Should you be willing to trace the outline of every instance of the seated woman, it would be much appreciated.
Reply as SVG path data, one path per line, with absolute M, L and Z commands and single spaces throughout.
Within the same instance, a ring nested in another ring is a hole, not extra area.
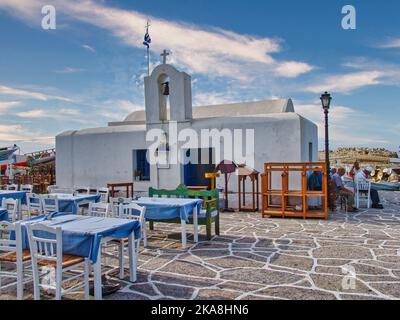
M 370 176 L 372 171 L 372 167 L 368 167 L 363 170 L 360 170 L 356 175 L 354 179 L 355 179 L 355 183 L 364 182 L 368 180 Z M 377 190 L 371 187 L 370 194 L 372 202 L 372 208 L 379 209 L 383 209 L 383 207 L 381 203 L 380 204 L 380 199 L 379 194 Z

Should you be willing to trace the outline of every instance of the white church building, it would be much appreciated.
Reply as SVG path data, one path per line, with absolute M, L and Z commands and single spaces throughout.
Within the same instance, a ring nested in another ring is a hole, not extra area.
M 209 185 L 210 181 L 205 179 L 204 173 L 214 171 L 220 160 L 229 160 L 250 165 L 262 173 L 264 162 L 303 162 L 316 161 L 318 156 L 318 131 L 316 125 L 296 113 L 292 100 L 275 100 L 197 107 L 192 107 L 191 76 L 165 63 L 155 68 L 149 77 L 145 77 L 145 110 L 130 113 L 123 122 L 109 123 L 107 127 L 63 132 L 56 137 L 56 173 L 57 185 L 61 187 L 71 187 L 80 186 L 101 187 L 113 182 L 134 182 L 135 191 L 146 192 L 149 187 L 173 189 L 182 183 L 192 186 Z M 242 141 L 235 139 L 232 147 L 243 156 L 243 162 L 234 157 L 235 152 L 231 153 L 233 158 L 229 159 L 224 150 L 228 144 L 221 133 L 236 137 L 234 132 L 242 132 Z M 155 150 L 153 141 L 148 141 L 149 135 L 153 129 L 162 129 L 165 133 L 164 139 Z M 187 137 L 196 132 L 202 144 L 195 144 L 191 139 L 175 140 L 171 136 L 182 135 Z M 154 163 L 149 160 L 149 152 L 163 154 L 164 163 Z M 230 179 L 230 191 L 236 191 L 237 179 Z M 211 139 L 200 139 L 204 131 L 212 134 Z M 223 188 L 224 183 L 221 177 L 217 182 L 217 187 Z M 172 161 L 177 156 L 181 159 L 185 159 L 185 163 Z M 203 160 L 199 165 L 192 159 Z

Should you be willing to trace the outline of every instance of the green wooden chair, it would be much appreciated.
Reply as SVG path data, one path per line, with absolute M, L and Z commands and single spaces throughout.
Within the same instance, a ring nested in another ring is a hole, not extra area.
M 212 235 L 212 224 L 215 223 L 215 234 L 220 236 L 220 226 L 219 203 L 219 194 L 218 190 L 206 191 L 208 190 L 202 190 L 196 191 L 192 190 L 188 190 L 185 185 L 180 185 L 177 189 L 173 190 L 168 190 L 162 189 L 158 190 L 153 188 L 149 188 L 149 196 L 152 197 L 180 198 L 197 198 L 203 200 L 203 204 L 202 209 L 198 216 L 198 225 L 205 225 L 206 229 L 207 239 L 211 241 Z M 162 222 L 160 221 L 150 221 L 150 229 L 153 230 L 154 228 L 154 222 Z M 180 223 L 179 219 L 175 220 L 167 221 L 170 223 Z M 192 216 L 189 220 L 189 224 L 193 224 L 193 219 Z

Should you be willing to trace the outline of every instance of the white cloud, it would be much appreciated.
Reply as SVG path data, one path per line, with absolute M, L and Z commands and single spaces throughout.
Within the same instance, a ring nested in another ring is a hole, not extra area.
M 377 132 L 377 130 L 366 131 L 366 128 L 371 128 L 375 121 L 367 114 L 360 112 L 353 108 L 344 106 L 333 106 L 330 111 L 329 117 L 330 133 L 330 139 L 333 146 L 352 146 L 388 144 L 388 141 L 384 138 L 374 135 L 372 132 Z M 297 113 L 317 124 L 318 128 L 318 133 L 321 147 L 323 145 L 325 134 L 324 115 L 320 101 L 307 104 L 300 103 L 295 102 L 295 109 Z
M 398 38 L 392 38 L 382 43 L 377 46 L 378 48 L 387 49 L 399 49 L 400 47 L 400 39 Z
M 96 2 L 89 0 L 83 1 L 52 1 L 57 10 L 75 20 L 81 21 L 107 30 L 127 45 L 139 48 L 143 48 L 142 42 L 146 20 L 151 18 L 151 27 L 150 32 L 153 42 L 150 49 L 158 55 L 164 49 L 173 49 L 173 59 L 182 66 L 193 72 L 217 76 L 228 77 L 244 81 L 254 78 L 254 71 L 257 70 L 265 76 L 268 72 L 272 75 L 283 77 L 295 77 L 312 70 L 311 66 L 303 62 L 287 61 L 278 61 L 271 55 L 281 51 L 280 40 L 241 34 L 217 28 L 203 27 L 181 22 L 174 22 L 148 16 L 135 11 L 129 11 L 107 6 L 103 3 Z M 0 0 L 0 6 L 22 19 L 32 19 L 32 10 L 38 10 L 44 2 L 37 0 L 26 0 L 26 6 L 7 0 Z
M 93 53 L 97 53 L 96 52 L 95 48 L 87 44 L 83 44 L 81 47 Z
M 100 106 L 101 110 L 98 112 L 101 116 L 111 121 L 121 121 L 127 117 L 132 112 L 140 110 L 144 110 L 144 106 L 136 104 L 130 101 L 126 100 L 120 100 L 108 100 L 104 102 L 102 106 Z
M 19 117 L 29 119 L 46 119 L 63 120 L 82 121 L 81 117 L 80 119 L 81 114 L 78 110 L 72 109 L 62 109 L 51 111 L 43 109 L 35 109 L 31 110 L 18 112 L 15 114 Z
M 0 95 L 10 96 L 15 97 L 38 100 L 42 101 L 57 100 L 68 102 L 72 102 L 72 100 L 68 98 L 59 96 L 48 95 L 43 93 L 32 91 L 4 86 L 0 85 Z
M 306 87 L 304 91 L 315 93 L 320 93 L 328 90 L 333 92 L 348 93 L 354 90 L 367 86 L 376 85 L 381 84 L 381 77 L 384 76 L 384 73 L 379 71 L 360 71 L 362 72 L 357 72 L 345 74 L 341 74 L 330 76 L 323 81 L 321 81 L 317 84 Z
M 0 142 L 5 143 L 33 142 L 40 142 L 53 143 L 54 137 L 40 135 L 36 135 L 29 130 L 25 129 L 21 125 L 17 124 L 6 125 L 0 124 Z
M 18 101 L 0 101 L 0 114 L 3 114 L 14 107 L 19 105 L 21 103 Z
M 297 77 L 302 74 L 307 73 L 313 70 L 315 68 L 313 67 L 308 64 L 300 62 L 292 61 L 287 61 L 289 62 L 285 62 L 281 63 L 275 68 L 276 74 L 284 77 L 293 78 Z
M 85 69 L 69 67 L 65 67 L 64 69 L 60 70 L 56 70 L 53 72 L 60 74 L 67 74 L 80 73 L 85 71 Z

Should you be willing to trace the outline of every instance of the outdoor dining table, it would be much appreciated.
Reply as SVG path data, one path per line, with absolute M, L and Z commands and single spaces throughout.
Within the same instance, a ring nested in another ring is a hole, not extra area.
M 48 226 L 55 227 L 61 227 L 62 231 L 63 249 L 63 254 L 69 254 L 84 257 L 89 259 L 93 265 L 94 273 L 94 294 L 96 300 L 102 300 L 101 250 L 102 245 L 114 239 L 123 239 L 128 237 L 129 249 L 129 259 L 130 281 L 135 282 L 137 278 L 137 260 L 135 244 L 141 237 L 141 227 L 140 222 L 131 220 L 124 219 L 84 216 L 67 213 L 54 213 L 47 220 L 44 215 L 30 219 L 21 223 L 22 231 L 22 244 L 24 249 L 29 249 L 29 242 L 27 234 L 26 224 L 39 222 Z
M 79 206 L 85 205 L 91 202 L 99 202 L 100 200 L 101 195 L 92 195 L 80 194 L 76 195 L 70 194 L 50 194 L 57 196 L 59 203 L 59 211 L 62 212 L 67 212 L 75 214 L 79 213 L 78 212 Z
M 155 198 L 143 197 L 133 202 L 140 206 L 146 207 L 145 217 L 146 221 L 166 221 L 176 219 L 181 219 L 181 224 L 182 246 L 186 248 L 187 242 L 186 225 L 190 216 L 193 215 L 194 235 L 194 242 L 198 243 L 198 215 L 202 206 L 203 200 L 199 199 L 166 198 Z
M 6 209 L 2 208 L 0 208 L 0 221 L 8 221 L 8 211 Z

